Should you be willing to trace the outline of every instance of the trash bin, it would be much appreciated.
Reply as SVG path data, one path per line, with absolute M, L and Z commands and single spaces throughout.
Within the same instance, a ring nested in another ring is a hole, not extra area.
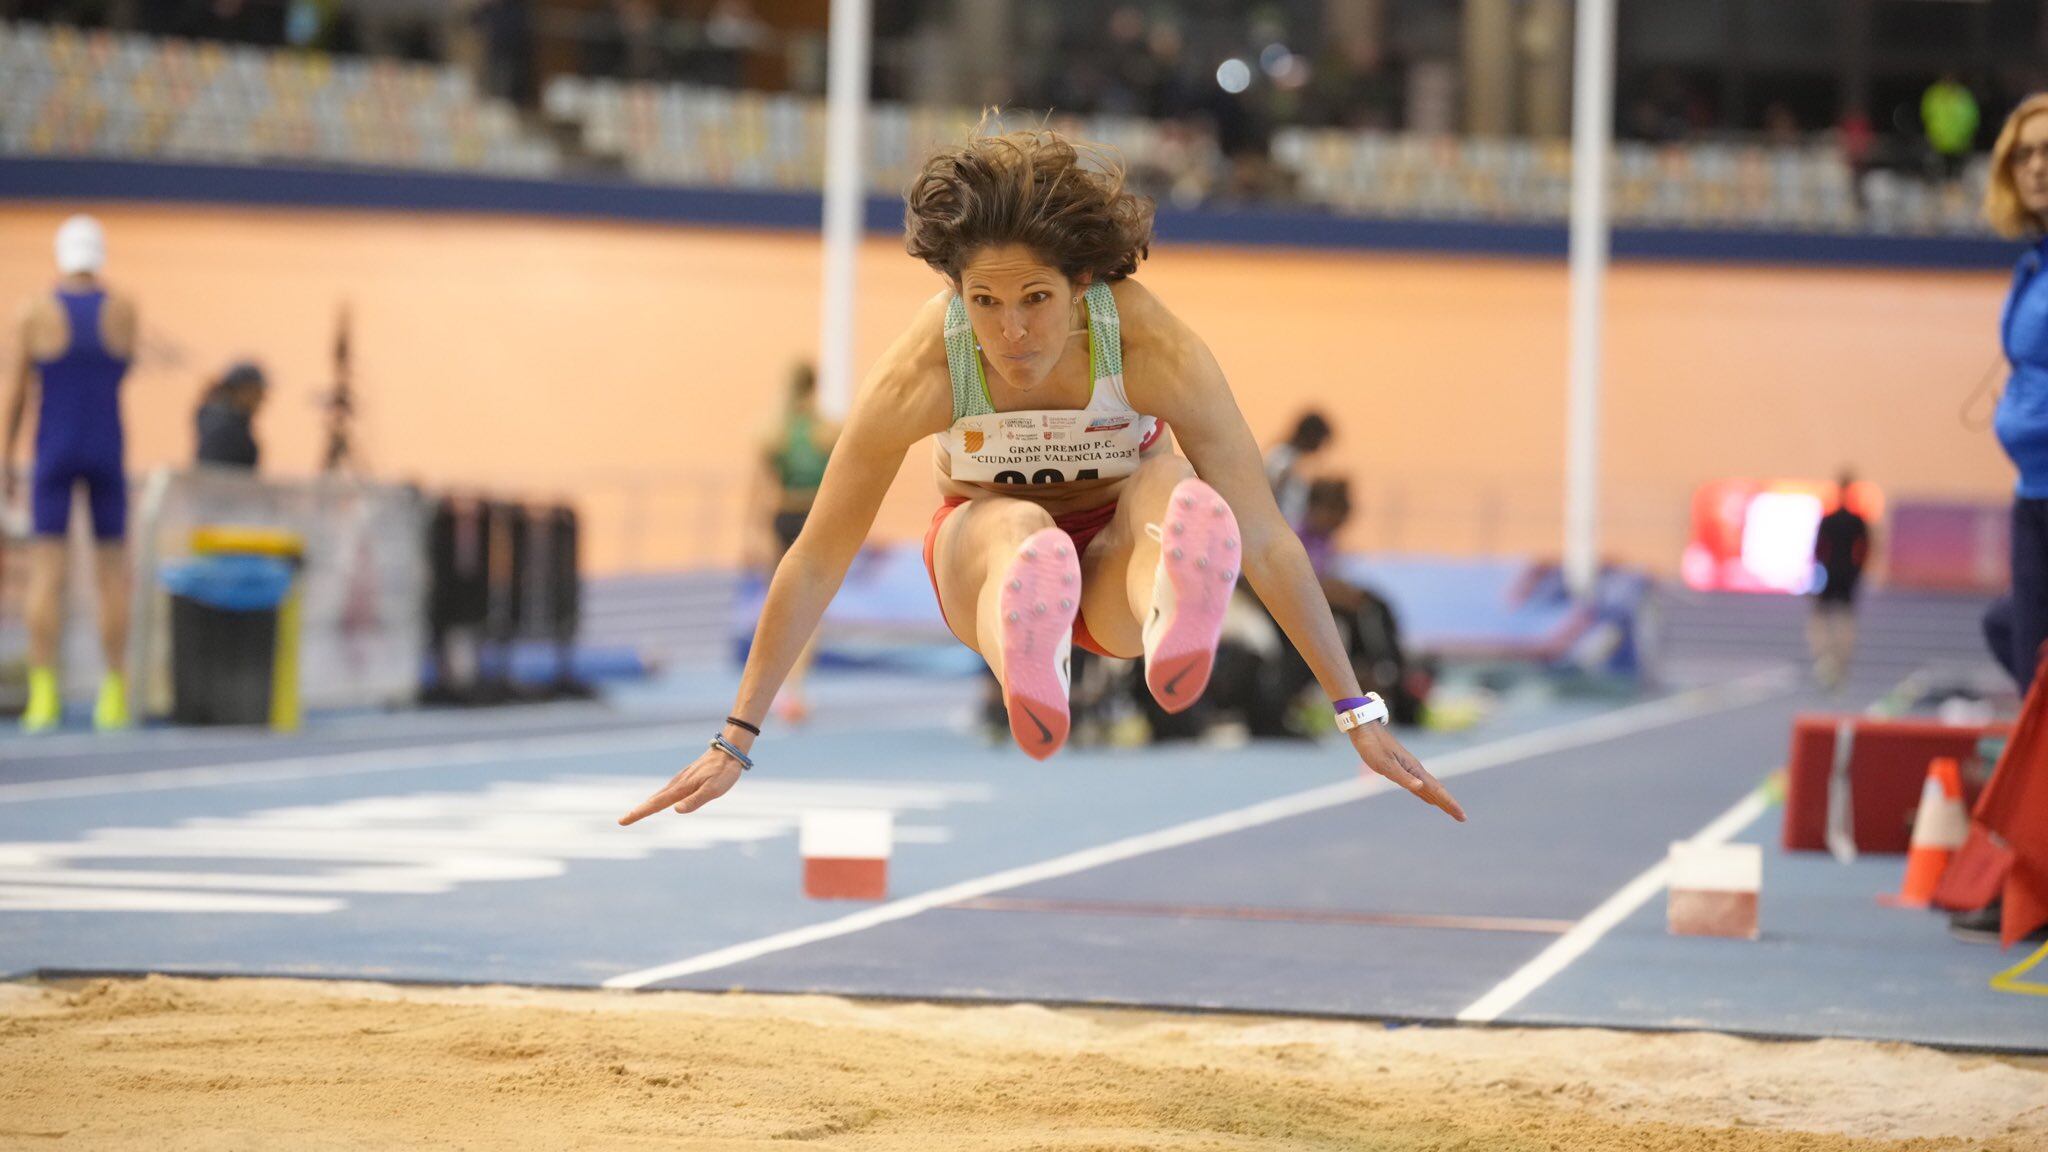
M 276 607 L 276 638 L 268 722 L 273 731 L 284 732 L 297 731 L 301 720 L 299 661 L 301 629 L 301 588 L 299 580 L 304 570 L 304 539 L 295 532 L 270 527 L 214 524 L 197 527 L 191 532 L 190 545 L 193 556 L 249 556 L 266 557 L 286 563 L 293 578 L 282 602 Z
M 274 687 L 277 677 L 281 611 L 291 591 L 293 572 L 290 563 L 272 556 L 244 554 L 207 555 L 165 568 L 162 578 L 171 600 L 172 721 L 183 724 L 270 724 L 273 720 Z

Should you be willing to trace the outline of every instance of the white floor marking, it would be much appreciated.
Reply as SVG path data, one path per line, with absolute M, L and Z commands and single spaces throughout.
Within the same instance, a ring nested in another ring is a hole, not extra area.
M 906 816 L 942 813 L 956 804 L 990 802 L 995 792 L 988 784 L 873 780 L 759 781 L 696 819 L 660 821 L 628 834 L 615 825 L 621 806 L 647 786 L 642 778 L 586 776 L 533 782 L 501 781 L 473 791 L 443 790 L 365 797 L 324 804 L 274 808 L 232 817 L 188 819 L 170 827 L 106 827 L 62 841 L 0 841 L 0 911 L 326 913 L 343 909 L 348 895 L 439 894 L 472 883 L 552 878 L 578 860 L 637 860 L 659 851 L 707 849 L 791 837 L 805 814 L 823 809 L 885 810 L 895 815 L 898 843 L 938 843 L 949 838 L 945 826 L 905 823 Z M 172 861 L 195 862 L 187 868 L 165 867 Z M 106 862 L 141 864 L 112 869 Z
M 516 717 L 430 711 L 334 720 L 302 731 L 298 737 L 309 741 L 342 744 L 409 739 L 484 737 L 503 739 L 522 731 L 544 734 L 560 731 L 564 721 L 600 724 L 621 718 L 600 702 L 580 701 L 526 706 Z M 42 762 L 72 758 L 113 756 L 166 751 L 182 751 L 206 754 L 226 753 L 278 742 L 279 738 L 264 729 L 230 725 L 226 727 L 142 727 L 118 733 L 71 732 L 34 736 L 0 734 L 0 757 L 15 754 Z M 336 748 L 325 754 L 336 754 L 346 749 Z
M 1661 860 L 1625 885 L 1520 969 L 1457 1014 L 1457 1021 L 1469 1023 L 1492 1023 L 1586 953 L 1599 939 L 1666 888 L 1668 863 Z M 1710 844 L 1723 843 L 1747 828 L 1766 811 L 1767 803 L 1761 790 L 1754 791 L 1691 838 L 1696 843 Z
M 330 777 L 487 764 L 675 750 L 694 758 L 716 721 L 638 727 L 615 734 L 584 732 L 540 737 L 530 736 L 468 741 L 425 748 L 392 748 L 355 752 L 327 752 L 257 761 L 5 783 L 0 783 L 0 803 L 72 799 L 155 791 L 293 781 Z M 864 732 L 929 727 L 893 717 L 878 722 L 835 726 Z M 643 779 L 639 783 L 649 788 L 660 781 Z M 675 763 L 678 769 L 688 762 L 687 757 Z
M 1393 787 L 1377 775 L 1355 778 L 963 882 L 826 921 L 607 979 L 604 987 L 631 989 L 727 966 L 897 921 L 952 903 L 1058 877 L 1344 804 Z M 1682 693 L 1664 699 L 1450 753 L 1427 765 L 1441 780 L 1553 752 L 1596 743 L 1760 701 L 1785 689 L 1792 679 L 1789 670 L 1775 669 L 1743 679 Z

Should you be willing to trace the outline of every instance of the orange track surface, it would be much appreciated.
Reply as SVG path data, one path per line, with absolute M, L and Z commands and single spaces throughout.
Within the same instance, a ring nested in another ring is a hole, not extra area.
M 517 218 L 105 205 L 112 282 L 140 299 L 144 355 L 126 396 L 133 469 L 190 459 L 192 408 L 207 376 L 238 355 L 262 359 L 278 385 L 259 425 L 267 471 L 304 474 L 316 463 L 335 312 L 345 300 L 354 308 L 361 446 L 378 475 L 579 500 L 589 521 L 591 569 L 657 568 L 738 556 L 740 507 L 753 446 L 773 416 L 788 366 L 816 346 L 820 246 L 812 236 Z M 1979 397 L 1972 428 L 1961 412 L 1994 360 L 2003 274 L 1625 265 L 1610 280 L 1603 465 L 1603 551 L 1669 571 L 1675 564 L 1692 486 L 1720 476 L 1826 475 L 1850 462 L 1892 494 L 2004 499 L 2012 476 L 1987 429 L 1989 397 Z M 1323 405 L 1339 427 L 1328 466 L 1356 477 L 1361 510 L 1350 544 L 1446 552 L 1555 552 L 1559 541 L 1565 388 L 1566 276 L 1561 262 L 1164 247 L 1140 274 L 1212 344 L 1262 442 L 1277 437 L 1305 404 Z M 857 361 L 872 360 L 938 280 L 891 241 L 876 239 L 862 253 Z M 11 309 L 51 280 L 51 232 L 72 206 L 0 205 L 0 303 Z M 914 451 L 875 529 L 879 536 L 916 539 L 933 505 L 926 453 Z

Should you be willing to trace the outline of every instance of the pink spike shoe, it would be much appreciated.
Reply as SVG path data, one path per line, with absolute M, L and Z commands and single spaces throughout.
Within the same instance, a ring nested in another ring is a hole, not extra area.
M 1235 517 L 1220 495 L 1203 481 L 1191 477 L 1175 485 L 1162 523 L 1145 528 L 1161 547 L 1151 612 L 1142 630 L 1147 685 L 1156 702 L 1169 713 L 1179 713 L 1198 701 L 1211 675 L 1224 618 L 1241 566 L 1240 534 Z
M 1003 576 L 999 599 L 1003 693 L 1011 730 L 1019 747 L 1036 759 L 1045 759 L 1063 745 L 1069 731 L 1069 695 L 1072 631 L 1079 609 L 1081 578 L 1078 557 L 1071 538 L 1058 528 L 1045 528 L 1025 539 Z

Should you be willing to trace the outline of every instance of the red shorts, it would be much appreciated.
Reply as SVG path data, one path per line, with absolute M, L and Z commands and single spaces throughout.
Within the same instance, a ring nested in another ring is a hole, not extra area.
M 1090 543 L 1113 518 L 1118 504 L 1114 501 L 1104 506 L 1055 517 L 1055 526 L 1065 532 L 1074 542 L 1077 558 L 1084 556 Z M 966 497 L 950 496 L 935 512 L 924 540 L 923 558 L 943 615 L 945 610 L 936 580 L 935 559 L 936 538 L 943 522 L 956 508 L 967 501 Z M 1079 647 L 1102 656 L 1115 656 L 1099 645 L 1088 631 L 1083 616 L 1077 612 L 1073 628 L 1073 641 Z

